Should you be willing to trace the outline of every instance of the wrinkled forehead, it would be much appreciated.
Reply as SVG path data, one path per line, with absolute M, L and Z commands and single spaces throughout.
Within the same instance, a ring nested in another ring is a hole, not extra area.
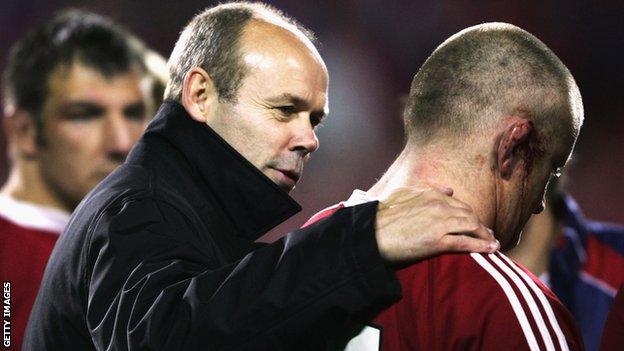
M 57 66 L 51 73 L 47 82 L 50 87 L 55 84 L 71 85 L 78 89 L 82 86 L 87 86 L 99 82 L 111 83 L 115 81 L 126 80 L 138 85 L 148 77 L 140 68 L 128 67 L 128 69 L 111 72 L 102 70 L 77 60 L 73 62 Z
M 140 102 L 148 99 L 149 80 L 134 70 L 123 72 L 108 76 L 96 69 L 80 64 L 75 64 L 55 72 L 49 79 L 48 93 L 43 106 L 49 108 L 71 103 L 90 103 L 102 106 L 114 106 Z

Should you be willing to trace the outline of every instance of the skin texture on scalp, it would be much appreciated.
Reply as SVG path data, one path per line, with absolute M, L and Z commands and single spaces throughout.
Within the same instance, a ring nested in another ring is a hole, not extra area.
M 490 23 L 465 29 L 447 40 L 429 57 L 414 78 L 405 111 L 406 147 L 381 180 L 368 191 L 370 195 L 377 197 L 399 187 L 423 184 L 444 185 L 454 189 L 454 197 L 470 205 L 482 223 L 494 230 L 503 250 L 513 247 L 518 241 L 521 229 L 532 213 L 543 211 L 544 192 L 549 180 L 568 160 L 583 120 L 582 102 L 576 85 L 570 73 L 557 57 L 539 40 L 520 28 L 508 24 Z

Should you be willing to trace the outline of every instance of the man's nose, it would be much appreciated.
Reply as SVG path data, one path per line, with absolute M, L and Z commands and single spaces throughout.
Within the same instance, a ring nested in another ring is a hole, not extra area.
M 121 115 L 113 115 L 108 117 L 104 132 L 104 142 L 107 153 L 118 161 L 123 161 L 130 150 L 133 143 L 129 122 Z
M 298 150 L 304 152 L 306 155 L 315 151 L 319 148 L 319 141 L 317 137 L 313 126 L 308 115 L 302 115 L 299 122 L 295 127 L 295 132 L 291 142 L 290 150 Z

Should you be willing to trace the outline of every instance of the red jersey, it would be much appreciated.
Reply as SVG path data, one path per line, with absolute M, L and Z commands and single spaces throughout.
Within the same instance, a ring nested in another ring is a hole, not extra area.
M 21 349 L 22 338 L 31 309 L 37 294 L 44 269 L 59 234 L 65 227 L 69 219 L 69 214 L 62 211 L 15 200 L 6 196 L 0 196 L 0 276 L 3 282 L 3 319 L 5 323 L 4 336 L 2 346 L 17 350 Z M 10 331 L 10 340 L 6 338 Z M 9 311 L 7 316 L 7 307 Z
M 554 350 L 583 350 L 583 343 L 579 331 L 571 315 L 553 293 L 531 273 L 501 253 L 491 254 L 447 254 L 428 259 L 395 271 L 401 285 L 403 298 L 379 314 L 356 336 L 344 342 L 346 350 Z M 348 201 L 319 212 L 306 225 L 330 215 L 341 207 L 353 205 L 365 201 L 365 193 L 356 191 Z

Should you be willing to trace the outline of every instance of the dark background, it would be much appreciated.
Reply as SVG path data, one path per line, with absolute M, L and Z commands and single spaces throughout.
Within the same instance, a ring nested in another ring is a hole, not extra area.
M 577 147 L 574 166 L 569 169 L 569 191 L 575 196 L 588 217 L 607 221 L 624 222 L 624 142 L 624 102 L 624 1 L 389 1 L 321 1 L 269 1 L 316 32 L 320 42 L 319 49 L 330 71 L 330 117 L 318 133 L 322 145 L 308 165 L 302 182 L 292 194 L 303 206 L 303 212 L 272 232 L 268 240 L 300 225 L 311 215 L 327 205 L 346 199 L 353 188 L 368 189 L 389 165 L 402 147 L 401 98 L 407 92 L 413 75 L 431 52 L 446 38 L 463 28 L 483 22 L 500 21 L 512 23 L 529 31 L 546 43 L 572 71 L 583 94 L 586 119 Z M 86 1 L 34 0 L 4 1 L 0 5 L 0 68 L 4 69 L 9 47 L 30 28 L 44 21 L 57 11 L 67 7 L 87 9 L 111 17 L 142 38 L 153 49 L 168 57 L 180 30 L 195 13 L 216 2 L 204 1 Z M 0 136 L 0 183 L 4 182 L 8 168 L 4 146 L 4 137 Z

